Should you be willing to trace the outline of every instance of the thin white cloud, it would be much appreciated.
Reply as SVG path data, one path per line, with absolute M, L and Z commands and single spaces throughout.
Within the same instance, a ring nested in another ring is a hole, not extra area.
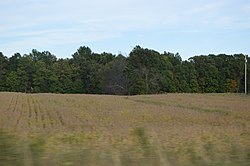
M 50 48 L 54 46 L 78 43 L 104 40 L 121 37 L 126 33 L 137 30 L 142 32 L 142 36 L 144 31 L 169 31 L 174 30 L 182 32 L 187 31 L 193 32 L 201 30 L 212 29 L 222 29 L 226 28 L 233 29 L 237 29 L 250 28 L 250 5 L 248 1 L 228 0 L 165 0 L 105 0 L 107 1 L 99 0 L 86 1 L 78 0 L 28 0 L 24 1 L 14 0 L 1 0 L 0 3 L 1 8 L 0 15 L 1 24 L 0 29 L 1 38 L 0 39 L 0 51 L 4 51 L 8 55 L 13 54 L 14 51 L 23 50 L 28 47 L 37 48 L 37 47 Z

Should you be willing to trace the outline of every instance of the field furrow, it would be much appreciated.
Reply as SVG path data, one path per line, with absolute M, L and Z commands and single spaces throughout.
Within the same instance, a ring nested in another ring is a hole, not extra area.
M 27 109 L 28 113 L 28 121 L 27 119 L 28 123 L 28 127 L 31 128 L 33 120 L 34 112 L 30 106 L 31 106 L 31 99 L 29 97 L 25 97 L 26 101 L 26 106 L 28 106 L 24 109 Z
M 10 112 L 11 111 L 11 107 L 15 104 L 12 104 L 16 101 L 14 101 L 15 95 L 11 95 L 11 99 L 9 104 L 8 105 L 7 112 Z
M 15 112 L 18 104 L 19 94 L 18 94 L 14 96 L 16 97 L 15 98 L 14 103 L 11 104 L 14 105 L 13 110 L 12 108 L 12 112 Z
M 38 109 L 36 105 L 33 97 L 31 97 L 31 102 L 29 106 L 30 108 L 28 109 L 33 110 L 34 114 L 34 123 L 35 121 L 34 126 L 39 127 L 39 114 Z
M 58 119 L 59 121 L 61 126 L 64 126 L 65 124 L 64 120 L 63 119 L 62 115 L 58 110 L 57 112 Z
M 49 112 L 50 111 L 45 109 L 45 112 L 44 112 L 46 119 L 45 117 L 45 122 L 48 128 L 53 128 L 54 124 L 54 120 Z
M 38 129 L 45 129 L 46 126 L 45 121 L 44 112 L 40 105 L 39 104 L 38 100 L 39 100 L 39 97 L 37 100 L 37 97 L 36 96 L 32 96 L 32 102 L 34 106 L 35 111 L 36 115 L 35 113 L 36 119 L 36 125 Z
M 36 106 L 37 106 L 39 111 L 41 115 L 40 114 L 41 118 L 41 121 L 43 129 L 46 129 L 47 123 L 46 124 L 46 119 L 44 118 L 48 118 L 44 116 L 46 116 L 46 111 L 43 109 L 37 99 L 36 101 Z
M 0 119 L 1 118 L 0 124 L 1 124 L 3 128 L 7 128 L 5 127 L 9 126 L 10 122 L 10 119 L 13 108 L 15 101 L 14 102 L 15 98 L 15 95 L 11 94 L 4 94 L 4 96 L 9 96 L 8 97 L 7 99 L 9 99 L 10 102 L 7 102 L 8 100 L 6 100 L 6 97 L 3 98 L 2 101 L 1 107 L 4 107 L 0 109 L 1 113 Z M 7 105 L 7 107 L 5 110 L 4 106 L 5 106 Z M 5 103 L 9 103 L 7 104 Z
M 49 128 L 53 128 L 54 124 L 54 119 L 51 114 L 52 111 L 53 113 L 53 110 L 50 110 L 47 105 L 42 104 L 41 101 L 38 101 L 38 102 L 41 108 L 42 107 L 43 108 L 45 116 L 47 120 L 46 119 L 46 123 Z
M 21 99 L 23 99 L 21 95 L 20 97 L 18 94 L 17 102 L 15 104 L 15 111 L 13 112 L 17 112 L 18 116 L 17 114 L 17 119 L 14 127 L 16 131 L 19 126 L 20 128 L 20 125 L 19 124 L 22 118 L 23 118 L 24 120 L 25 116 L 23 116 L 25 110 L 21 109 L 23 104 L 23 100 Z

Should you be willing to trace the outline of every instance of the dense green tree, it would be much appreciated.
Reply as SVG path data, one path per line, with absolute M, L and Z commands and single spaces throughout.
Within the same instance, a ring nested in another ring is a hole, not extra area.
M 9 58 L 8 66 L 8 70 L 11 71 L 15 71 L 16 72 L 19 66 L 19 64 L 21 57 L 22 57 L 20 53 L 15 53 L 14 55 Z
M 202 93 L 211 93 L 218 92 L 219 90 L 219 73 L 218 69 L 215 65 L 214 59 L 212 55 L 208 56 L 197 56 L 190 58 L 190 60 L 194 65 L 198 74 L 198 82 L 200 89 Z
M 20 91 L 20 80 L 18 76 L 17 71 L 19 66 L 19 62 L 21 57 L 21 55 L 20 53 L 16 53 L 8 59 L 7 73 L 6 75 L 5 90 L 9 91 L 16 92 Z
M 78 77 L 76 80 L 81 81 L 81 85 L 82 87 L 79 93 L 101 93 L 100 80 L 100 74 L 101 66 L 97 61 L 99 60 L 96 54 L 92 53 L 91 49 L 88 47 L 80 47 L 77 51 L 77 52 L 73 54 L 73 59 L 72 61 L 74 65 L 75 65 L 77 70 L 76 70 Z M 98 60 L 96 61 L 97 58 Z
M 110 64 L 105 65 L 105 69 L 103 71 L 103 75 L 102 73 L 103 79 L 102 78 L 103 82 L 103 92 L 108 94 L 112 94 L 123 95 L 128 94 L 128 80 L 127 76 L 125 72 L 127 64 L 127 61 L 125 57 L 121 55 L 118 55 L 114 60 L 109 63 Z
M 218 92 L 239 92 L 239 91 L 243 92 L 244 91 L 240 90 L 240 84 L 243 79 L 244 75 L 244 56 L 245 55 L 241 54 L 230 55 L 221 54 L 216 56 L 214 55 L 210 55 L 208 56 L 214 60 L 214 64 L 218 70 L 219 72 L 219 77 L 218 81 L 219 85 L 219 89 Z
M 179 92 L 186 92 L 190 93 L 197 92 L 199 91 L 199 87 L 197 79 L 197 73 L 193 64 L 194 63 L 187 62 L 189 61 L 185 61 L 175 67 L 174 74 L 175 72 L 175 81 L 176 91 Z
M 180 56 L 177 52 L 177 54 L 175 54 L 168 52 L 163 52 L 165 53 L 161 55 L 163 56 L 164 67 L 161 67 L 161 71 L 165 71 L 164 77 L 165 75 L 165 81 L 162 86 L 165 87 L 163 91 L 164 92 L 176 92 L 178 91 L 177 84 L 178 86 L 177 79 L 177 74 L 176 72 L 181 64 L 182 61 Z
M 236 92 L 240 92 L 242 93 L 245 91 L 240 89 L 241 86 L 244 87 L 244 83 L 242 84 L 240 83 L 245 81 L 241 81 L 244 80 L 244 69 L 245 59 L 245 55 L 241 54 L 235 54 L 233 55 L 235 60 L 232 64 L 231 62 L 231 66 L 230 70 L 232 74 L 234 79 L 237 83 Z
M 157 78 L 155 78 L 157 70 L 154 70 L 154 67 L 158 65 L 160 60 L 160 54 L 154 50 L 144 49 L 139 46 L 136 46 L 130 54 L 128 60 L 128 64 L 129 84 L 130 88 L 129 90 L 131 94 L 142 94 L 155 93 L 150 90 L 153 90 L 157 80 Z
M 35 64 L 32 58 L 32 56 L 28 55 L 24 55 L 20 60 L 17 72 L 18 77 L 20 81 L 20 85 L 19 90 L 22 92 L 30 92 L 32 91 L 34 86 L 33 83 L 33 79 L 35 71 Z
M 0 91 L 4 91 L 6 87 L 6 78 L 7 70 L 8 60 L 6 56 L 5 57 L 1 51 L 0 53 Z
M 57 60 L 56 56 L 52 55 L 49 51 L 46 51 L 40 52 L 36 50 L 32 50 L 32 54 L 35 59 L 35 61 L 41 61 L 45 63 L 45 66 L 47 69 L 51 67 Z
M 47 68 L 46 67 L 46 63 L 40 60 L 35 63 L 35 72 L 33 77 L 34 91 L 35 92 L 44 92 L 48 93 L 49 92 L 60 92 L 60 88 L 58 84 L 59 84 L 58 77 L 53 71 Z
M 169 53 L 165 53 L 162 55 L 156 51 L 142 48 L 140 46 L 136 46 L 132 51 L 129 56 L 128 59 L 128 70 L 127 70 L 129 77 L 129 83 L 130 93 L 133 94 L 142 94 L 168 92 L 174 92 L 175 88 L 172 81 L 173 79 L 173 65 L 170 58 Z
M 74 74 L 74 69 L 72 65 L 70 64 L 69 59 L 59 59 L 58 61 L 53 64 L 52 69 L 53 74 L 57 77 L 56 92 L 63 93 L 76 93 L 78 92 L 80 88 L 77 85 L 76 80 L 74 79 L 78 77 Z
M 6 80 L 6 90 L 12 92 L 19 92 L 20 90 L 20 80 L 17 74 L 18 73 L 14 71 L 10 71 L 12 72 L 8 73 Z

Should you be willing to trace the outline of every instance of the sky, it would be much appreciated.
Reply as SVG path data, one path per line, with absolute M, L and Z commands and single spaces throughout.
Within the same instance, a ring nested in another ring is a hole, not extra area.
M 161 53 L 165 52 L 179 53 L 184 60 L 196 55 L 218 54 L 222 53 L 229 54 L 241 53 L 246 54 L 250 54 L 250 0 L 93 0 L 89 1 L 83 0 L 0 0 L 0 50 L 5 56 L 10 57 L 15 53 L 28 54 L 33 49 L 40 51 L 48 51 L 60 58 L 71 58 L 73 53 L 81 46 L 86 46 L 90 47 L 92 51 L 97 53 L 108 52 L 115 54 L 122 54 L 128 56 L 132 49 L 137 45 L 146 48 L 153 49 Z

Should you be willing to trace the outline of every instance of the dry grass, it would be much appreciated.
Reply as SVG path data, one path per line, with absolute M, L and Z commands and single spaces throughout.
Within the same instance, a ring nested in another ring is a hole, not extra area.
M 131 96 L 79 95 L 43 94 L 0 93 L 0 129 L 5 132 L 11 132 L 22 141 L 26 142 L 22 147 L 26 155 L 22 157 L 25 165 L 43 165 L 50 164 L 80 165 L 83 161 L 89 165 L 125 165 L 250 165 L 250 96 L 231 94 L 178 94 Z M 37 150 L 41 156 L 37 155 L 34 158 L 32 149 L 35 149 L 34 154 Z M 40 154 L 39 148 L 44 150 Z M 32 157 L 32 161 L 28 160 Z

